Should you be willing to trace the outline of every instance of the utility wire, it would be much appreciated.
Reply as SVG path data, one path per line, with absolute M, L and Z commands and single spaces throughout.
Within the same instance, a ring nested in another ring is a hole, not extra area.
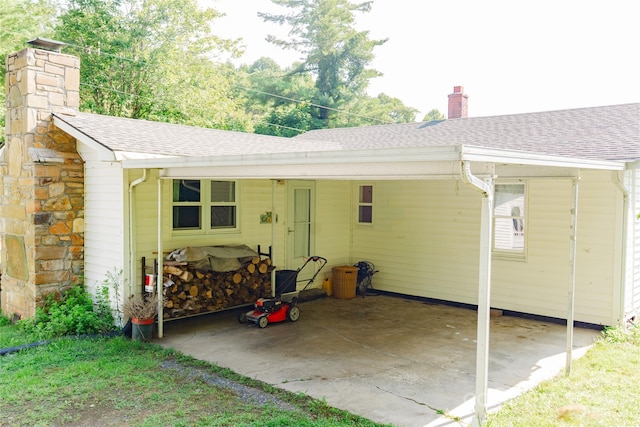
M 340 113 L 370 120 L 375 121 L 386 124 L 393 124 L 394 122 L 375 118 L 357 114 L 346 111 L 333 108 L 309 102 L 271 93 L 255 89 L 237 85 L 232 85 L 244 90 L 258 93 L 294 102 L 299 103 L 305 103 L 318 108 L 321 108 Z
M 384 124 L 393 124 L 394 122 L 349 112 L 349 111 L 338 109 L 306 101 L 255 89 L 239 85 L 231 85 L 233 86 L 249 92 L 253 92 L 297 103 L 310 105 L 314 107 L 328 110 L 343 114 Z M 147 62 L 137 59 L 133 59 L 107 53 L 98 48 L 87 47 L 78 45 L 71 43 L 66 43 L 67 45 L 84 51 L 90 53 L 96 53 L 100 56 L 103 55 L 118 59 L 124 60 L 135 63 L 145 64 Z M 141 97 L 138 95 L 129 93 L 109 88 L 84 83 L 83 85 L 101 89 L 135 97 Z M 304 132 L 303 130 L 270 123 L 266 124 L 289 129 Z
M 95 89 L 99 89 L 120 94 L 135 98 L 150 100 L 154 98 L 147 96 L 143 96 L 122 91 L 115 89 L 102 86 L 95 85 L 88 83 L 79 83 L 83 86 L 90 87 Z M 265 125 L 296 131 L 302 133 L 306 132 L 305 130 L 283 125 L 268 122 L 264 121 Z

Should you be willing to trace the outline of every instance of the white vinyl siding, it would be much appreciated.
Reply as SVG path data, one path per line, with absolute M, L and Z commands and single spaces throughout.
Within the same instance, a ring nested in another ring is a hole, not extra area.
M 627 287 L 625 298 L 625 312 L 627 316 L 637 316 L 640 312 L 640 220 L 637 216 L 640 212 L 640 171 L 636 169 L 629 172 L 630 203 L 629 220 L 630 227 L 628 238 L 628 257 L 629 261 L 627 276 Z
M 324 276 L 329 275 L 332 266 L 350 264 L 363 260 L 373 262 L 380 271 L 374 278 L 374 288 L 387 291 L 469 304 L 477 304 L 481 195 L 469 186 L 454 180 L 378 181 L 372 182 L 316 181 L 316 231 L 315 254 L 329 259 Z M 569 278 L 569 236 L 571 201 L 571 179 L 530 178 L 527 182 L 527 258 L 520 260 L 493 259 L 491 306 L 502 309 L 566 319 Z M 612 181 L 610 172 L 586 171 L 580 183 L 579 199 L 575 309 L 577 321 L 608 325 L 615 324 L 616 299 L 614 289 L 620 275 L 619 244 L 620 195 Z M 215 236 L 171 236 L 171 185 L 168 179 L 163 184 L 163 246 L 165 251 L 188 246 L 242 244 L 267 250 L 273 239 L 275 266 L 284 269 L 286 230 L 285 185 L 268 180 L 239 180 L 242 231 Z M 136 212 L 137 266 L 141 256 L 155 258 L 157 229 L 157 175 L 154 171 L 147 182 L 135 188 Z M 375 189 L 375 224 L 364 226 L 357 225 L 357 200 L 353 197 L 361 184 L 373 184 Z M 275 227 L 260 222 L 260 216 L 272 210 L 272 197 L 276 204 L 273 215 Z M 131 180 L 140 177 L 141 171 L 131 172 Z
M 317 181 L 316 186 L 316 221 L 315 225 L 316 237 L 315 241 L 316 255 L 327 258 L 329 263 L 323 271 L 324 277 L 331 277 L 331 267 L 338 265 L 350 265 L 354 260 L 350 259 L 352 211 L 351 196 L 351 183 L 344 181 Z
M 364 259 L 373 262 L 380 271 L 375 277 L 374 287 L 388 291 L 470 304 L 477 304 L 479 241 L 480 195 L 468 186 L 454 181 L 376 181 L 376 224 L 372 227 L 354 227 L 352 260 Z M 521 261 L 493 259 L 491 305 L 502 309 L 566 319 L 568 307 L 569 264 L 569 235 L 571 200 L 571 181 L 567 179 L 528 179 L 528 258 Z M 578 243 L 575 309 L 577 321 L 601 324 L 614 324 L 614 289 L 616 277 L 616 190 L 611 181 L 610 172 L 585 172 L 580 185 L 578 225 Z
M 260 218 L 264 213 L 272 210 L 272 182 L 268 180 L 246 180 L 236 182 L 240 186 L 239 217 L 238 221 L 243 230 L 218 234 L 184 235 L 176 235 L 172 232 L 171 211 L 172 189 L 171 180 L 162 180 L 163 208 L 162 212 L 163 218 L 162 234 L 163 238 L 163 250 L 167 252 L 189 246 L 205 246 L 245 244 L 255 250 L 259 244 L 263 252 L 267 252 L 272 240 L 272 224 L 261 223 Z M 157 172 L 153 172 L 149 181 L 138 186 L 135 191 L 136 209 L 136 237 L 137 241 L 136 256 L 136 263 L 139 267 L 142 255 L 150 259 L 157 258 L 157 221 Z M 276 237 L 274 244 L 274 261 L 278 267 L 282 268 L 283 256 L 283 239 Z M 283 212 L 277 208 L 274 213 L 276 236 L 281 236 L 283 232 L 282 222 Z M 284 185 L 275 185 L 275 196 L 280 207 L 282 205 Z M 142 272 L 138 271 L 136 277 L 140 277 Z
M 353 234 L 353 261 L 366 260 L 374 263 L 380 271 L 375 277 L 374 288 L 388 291 L 473 304 L 477 302 L 477 293 L 480 197 L 476 191 L 455 181 L 376 181 L 375 185 L 376 209 L 376 219 L 373 227 L 355 227 Z
M 119 163 L 85 161 L 85 227 L 84 254 L 85 282 L 90 289 L 95 289 L 96 284 L 102 283 L 105 279 L 107 272 L 122 271 L 126 274 L 129 268 L 125 265 L 126 241 L 127 243 L 125 220 L 124 215 L 125 209 L 123 173 Z

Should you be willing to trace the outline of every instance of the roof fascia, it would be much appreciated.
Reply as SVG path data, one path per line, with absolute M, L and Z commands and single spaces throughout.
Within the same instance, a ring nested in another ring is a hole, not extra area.
M 312 151 L 287 153 L 266 153 L 246 155 L 235 155 L 196 157 L 182 157 L 139 159 L 131 159 L 123 160 L 123 169 L 137 168 L 193 168 L 197 167 L 260 166 L 305 165 L 336 164 L 373 163 L 394 163 L 424 161 L 422 162 L 456 161 L 460 160 L 460 151 L 458 146 L 448 146 L 444 147 L 402 148 L 371 150 Z
M 625 163 L 617 161 L 607 161 L 583 159 L 568 157 L 507 150 L 481 148 L 472 146 L 461 146 L 461 159 L 471 161 L 491 162 L 496 164 L 515 165 L 544 166 L 566 168 L 594 169 L 607 170 L 625 170 Z
M 83 144 L 93 151 L 95 151 L 100 161 L 118 161 L 114 153 L 114 152 L 76 128 L 72 126 L 59 117 L 54 114 L 53 117 L 53 124 L 57 127 L 73 137 L 79 142 Z

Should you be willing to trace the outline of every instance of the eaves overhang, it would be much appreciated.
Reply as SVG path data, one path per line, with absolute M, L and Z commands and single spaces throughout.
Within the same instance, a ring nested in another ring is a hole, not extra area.
M 74 127 L 55 115 L 53 115 L 53 124 L 57 127 L 76 139 L 80 143 L 85 145 L 96 153 L 99 160 L 104 161 L 118 161 L 115 152 L 75 127 Z
M 624 170 L 624 163 L 618 162 L 588 160 L 504 150 L 497 150 L 461 145 L 431 147 L 391 148 L 371 150 L 352 150 L 250 154 L 198 157 L 176 157 L 121 160 L 124 169 L 161 169 L 161 178 L 265 178 L 288 179 L 294 178 L 341 179 L 447 179 L 459 177 L 459 162 L 464 161 L 472 163 L 473 174 L 494 176 L 497 168 L 511 165 L 528 166 L 529 172 L 535 168 L 568 169 Z

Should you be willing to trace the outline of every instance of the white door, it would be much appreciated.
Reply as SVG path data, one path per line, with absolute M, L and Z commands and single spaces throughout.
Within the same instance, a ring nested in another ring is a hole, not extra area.
M 287 231 L 287 269 L 296 270 L 302 266 L 308 257 L 314 254 L 315 246 L 314 231 L 315 209 L 315 183 L 312 181 L 288 181 L 287 200 L 288 200 Z M 314 271 L 314 266 L 309 266 L 299 273 L 298 280 L 299 284 L 302 288 L 311 277 Z

